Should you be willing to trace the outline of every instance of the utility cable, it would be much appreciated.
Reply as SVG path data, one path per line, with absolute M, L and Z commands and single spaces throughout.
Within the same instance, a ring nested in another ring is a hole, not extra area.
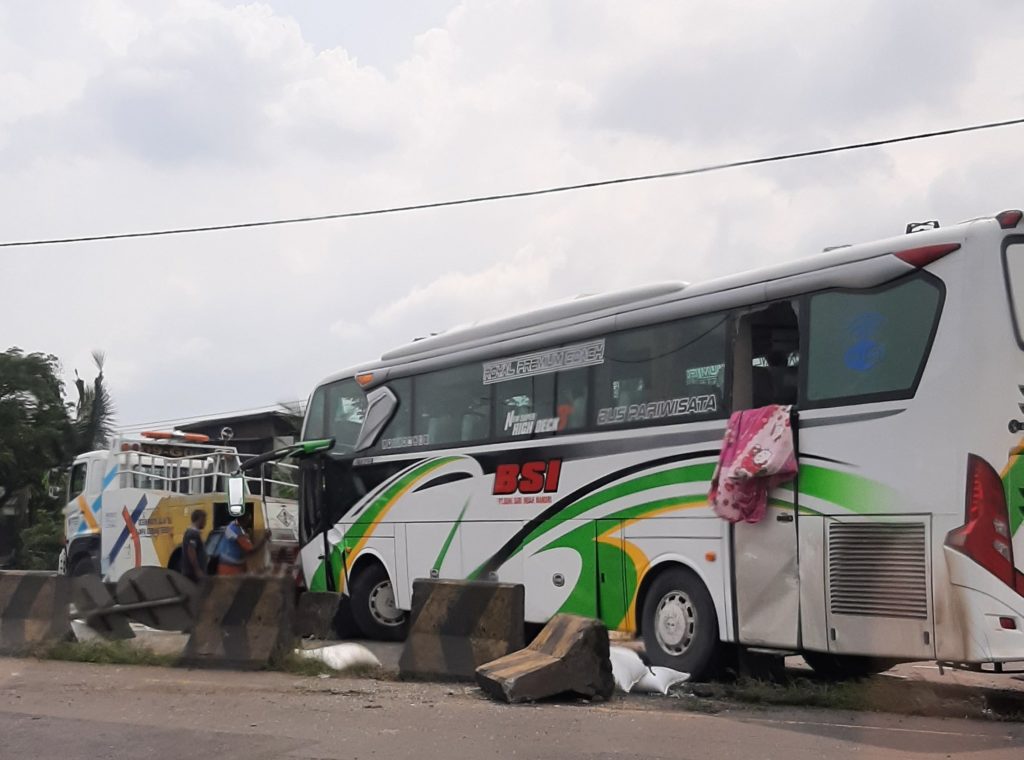
M 727 162 L 680 170 L 615 178 L 515 192 L 501 193 L 422 203 L 319 215 L 283 218 L 246 222 L 71 237 L 0 242 L 0 248 L 25 247 L 166 236 L 278 226 L 401 213 L 563 193 L 602 187 L 681 177 L 851 151 L 1024 124 L 1024 117 L 1010 120 L 998 121 L 829 147 Z

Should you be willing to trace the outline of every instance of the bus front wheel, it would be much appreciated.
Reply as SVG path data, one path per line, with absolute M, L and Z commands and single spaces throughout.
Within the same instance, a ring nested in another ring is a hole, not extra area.
M 385 568 L 377 562 L 373 562 L 356 575 L 351 581 L 352 614 L 358 627 L 366 638 L 387 641 L 400 641 L 405 638 L 408 620 L 408 615 L 396 606 L 393 586 Z
M 702 581 L 692 572 L 681 567 L 673 567 L 661 572 L 653 581 L 645 596 L 642 611 L 642 633 L 647 657 L 652 664 L 667 667 L 690 674 L 691 680 L 702 680 L 713 675 L 717 660 L 719 642 L 717 616 L 712 599 Z

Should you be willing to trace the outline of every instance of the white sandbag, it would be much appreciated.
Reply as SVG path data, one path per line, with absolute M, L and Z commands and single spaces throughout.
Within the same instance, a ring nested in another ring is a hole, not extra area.
M 355 667 L 382 667 L 379 659 L 368 649 L 362 645 L 348 642 L 312 649 L 300 649 L 295 651 L 302 657 L 321 661 L 330 668 L 337 671 L 342 671 Z
M 649 670 L 635 651 L 629 648 L 620 646 L 610 646 L 610 653 L 613 675 L 617 688 L 624 692 L 629 693 L 632 689 Z
M 658 693 L 666 695 L 672 686 L 689 680 L 690 674 L 659 666 L 651 666 L 642 676 L 635 685 L 636 691 L 644 693 Z

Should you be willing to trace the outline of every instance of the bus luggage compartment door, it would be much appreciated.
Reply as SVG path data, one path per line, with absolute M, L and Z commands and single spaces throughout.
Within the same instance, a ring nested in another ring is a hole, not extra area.
M 738 641 L 745 645 L 796 649 L 799 644 L 799 617 L 800 593 L 797 554 L 797 524 L 793 490 L 781 488 L 772 491 L 765 517 L 756 524 L 736 523 L 733 527 L 733 546 L 735 569 L 735 598 L 737 607 Z

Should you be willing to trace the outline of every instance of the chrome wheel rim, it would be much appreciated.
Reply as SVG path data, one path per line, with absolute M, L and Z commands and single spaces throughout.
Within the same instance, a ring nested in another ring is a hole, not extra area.
M 682 655 L 689 649 L 696 637 L 698 617 L 694 604 L 688 595 L 681 591 L 675 590 L 665 594 L 659 602 L 655 614 L 655 630 L 657 642 L 664 652 L 674 656 Z
M 384 626 L 395 627 L 401 625 L 404 620 L 404 612 L 396 607 L 393 589 L 390 581 L 386 580 L 376 584 L 370 592 L 368 602 L 369 610 L 374 620 Z

